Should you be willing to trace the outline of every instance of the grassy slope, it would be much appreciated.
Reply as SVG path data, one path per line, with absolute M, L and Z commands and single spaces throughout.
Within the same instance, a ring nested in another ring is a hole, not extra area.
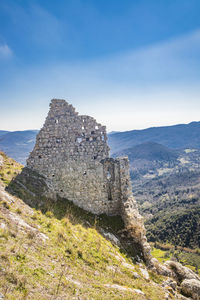
M 15 176 L 21 172 L 23 166 L 22 165 L 11 158 L 7 157 L 4 153 L 0 151 L 0 157 L 3 161 L 3 165 L 0 164 L 0 180 L 2 183 L 7 185 Z
M 61 201 L 51 207 L 51 211 L 36 209 L 31 208 L 18 198 L 11 196 L 5 196 L 5 192 L 0 191 L 0 284 L 0 293 L 3 293 L 7 299 L 134 299 L 164 299 L 164 291 L 158 283 L 162 282 L 162 277 L 150 273 L 150 280 L 145 280 L 139 268 L 139 265 L 133 264 L 131 258 L 123 251 L 113 245 L 100 234 L 99 229 L 102 226 L 107 229 L 110 225 L 108 219 L 102 217 L 98 222 L 95 217 L 90 214 L 85 213 L 69 203 L 66 204 Z M 116 284 L 128 288 L 135 289 L 139 289 L 145 293 L 146 297 L 137 294 L 133 291 L 128 290 L 122 291 L 115 289 L 106 287 L 105 284 Z M 115 219 L 112 222 L 112 227 L 117 230 Z M 134 276 L 135 271 L 141 276 L 137 280 Z M 6 164 L 4 170 L 6 175 L 6 169 L 11 167 Z M 131 265 L 135 270 L 129 269 Z M 128 268 L 125 263 L 129 264 Z

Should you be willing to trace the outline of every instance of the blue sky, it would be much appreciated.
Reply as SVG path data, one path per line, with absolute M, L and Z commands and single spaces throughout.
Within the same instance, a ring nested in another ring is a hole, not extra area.
M 0 0 L 0 130 L 19 130 L 40 128 L 45 120 L 50 99 L 55 98 L 65 99 L 72 103 L 81 114 L 89 114 L 107 126 L 108 130 L 127 130 L 195 121 L 199 121 L 200 97 L 200 0 L 194 0 L 46 0 Z

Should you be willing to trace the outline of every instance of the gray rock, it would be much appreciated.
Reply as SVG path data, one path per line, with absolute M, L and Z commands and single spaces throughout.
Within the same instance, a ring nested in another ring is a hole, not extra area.
M 190 269 L 177 262 L 172 261 L 169 261 L 165 262 L 165 265 L 172 270 L 175 274 L 177 280 L 180 284 L 183 280 L 187 279 L 191 279 L 200 280 L 200 277 L 194 272 Z
M 151 260 L 151 265 L 153 266 L 152 271 L 154 271 L 161 275 L 168 277 L 175 277 L 175 273 L 173 273 L 171 269 L 168 267 L 164 265 L 159 262 L 158 261 L 158 260 L 154 258 L 152 259 Z
M 114 244 L 118 246 L 120 246 L 120 242 L 118 238 L 113 234 L 109 232 L 104 232 L 106 231 L 101 230 L 103 235 L 104 235 L 105 238 L 109 240 Z
M 175 292 L 177 288 L 177 284 L 176 281 L 172 280 L 174 279 L 169 278 L 161 284 L 163 285 L 161 286 L 166 287 L 171 287 Z
M 142 296 L 146 296 L 145 295 L 142 291 L 138 289 L 134 289 L 118 285 L 119 284 L 104 284 L 105 287 L 112 289 L 116 289 L 120 291 L 127 291 L 135 293 Z
M 200 281 L 195 279 L 185 279 L 181 284 L 181 290 L 183 294 L 187 296 L 192 297 L 192 299 L 197 300 L 199 300 L 200 298 Z
M 149 280 L 149 274 L 147 270 L 142 268 L 140 268 L 140 271 L 144 279 Z
M 132 273 L 134 278 L 136 279 L 140 278 L 140 275 L 136 272 L 134 272 Z
M 4 165 L 3 164 L 3 158 L 0 154 L 0 166 Z M 1 298 L 0 297 L 0 299 L 1 299 Z

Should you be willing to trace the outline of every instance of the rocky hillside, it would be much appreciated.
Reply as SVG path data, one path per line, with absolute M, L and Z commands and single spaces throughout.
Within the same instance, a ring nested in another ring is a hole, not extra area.
M 22 165 L 11 158 L 10 158 L 2 152 L 0 152 L 0 182 L 6 185 L 8 185 L 11 180 L 18 174 L 20 173 L 22 169 Z
M 48 207 L 32 208 L 26 204 L 22 200 L 7 193 L 4 188 L 5 179 L 2 175 L 0 187 L 0 279 L 0 296 L 9 299 L 120 299 L 163 299 L 166 292 L 161 285 L 164 278 L 147 271 L 145 266 L 141 263 L 133 263 L 133 259 L 120 246 L 119 240 L 113 233 L 120 229 L 120 223 L 114 218 L 108 218 L 104 217 L 98 218 L 79 209 L 68 202 L 60 200 L 56 203 L 48 203 Z M 10 167 L 5 161 L 5 157 L 1 167 L 6 175 Z
M 148 220 L 146 223 L 148 238 L 153 241 L 155 236 L 158 241 L 176 243 L 179 245 L 187 247 L 199 247 L 198 233 L 199 227 L 199 215 L 193 213 L 199 206 L 200 185 L 198 183 L 200 164 L 200 150 L 192 148 L 182 149 L 173 149 L 177 147 L 198 146 L 200 141 L 199 128 L 200 122 L 191 122 L 193 123 L 173 126 L 150 128 L 149 129 L 125 132 L 115 132 L 109 135 L 109 142 L 112 147 L 111 152 L 115 152 L 112 156 L 121 156 L 128 155 L 130 162 L 131 175 L 134 195 L 140 207 L 140 211 Z M 0 149 L 4 149 L 7 153 L 18 161 L 24 163 L 30 151 L 32 150 L 37 132 L 38 131 L 32 131 L 12 132 L 0 131 Z M 189 215 L 195 215 L 195 226 L 191 223 L 187 223 L 187 230 L 176 225 L 184 223 L 180 221 L 183 215 L 187 220 L 187 210 Z M 168 218 L 170 226 L 167 229 L 165 219 Z M 8 171 L 7 177 L 12 176 L 12 171 Z M 131 145 L 135 145 L 130 148 L 122 149 Z M 160 234 L 160 225 L 162 228 L 162 234 Z M 171 229 L 171 228 L 173 228 L 173 235 Z M 189 239 L 186 235 L 190 235 Z M 144 142 L 141 144 L 137 143 Z
M 134 195 L 139 206 L 140 212 L 145 218 L 146 222 L 147 235 L 150 241 L 167 242 L 184 247 L 196 248 L 200 248 L 200 240 L 199 236 L 200 228 L 200 214 L 199 210 L 200 206 L 200 149 L 188 149 L 182 150 L 172 149 L 156 143 L 148 142 L 133 147 L 133 148 L 122 150 L 114 155 L 125 155 L 129 157 L 132 182 Z
M 146 269 L 146 266 L 133 255 L 134 249 L 125 250 L 119 236 L 123 225 L 118 217 L 94 216 L 73 205 L 65 199 L 59 199 L 56 203 L 42 197 L 34 208 L 25 203 L 30 194 L 28 190 L 23 195 L 25 202 L 5 191 L 5 183 L 9 184 L 2 175 L 0 183 L 0 298 L 5 299 L 139 299 L 186 299 L 178 293 L 179 289 L 186 295 L 191 295 L 194 300 L 200 289 L 198 276 L 193 272 L 175 263 L 168 263 L 168 269 L 161 267 L 161 273 L 176 277 L 175 272 L 182 272 L 178 284 L 182 286 L 177 290 L 177 283 L 172 279 Z M 14 161 L 9 164 L 5 164 L 6 156 L 2 160 L 2 154 L 0 162 L 5 174 Z M 188 279 L 191 287 L 186 286 Z M 176 271 L 169 271 L 176 266 Z

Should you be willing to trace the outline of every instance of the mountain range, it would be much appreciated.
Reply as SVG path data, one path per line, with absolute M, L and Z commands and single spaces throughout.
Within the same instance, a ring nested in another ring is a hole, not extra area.
M 200 204 L 200 122 L 194 122 L 187 124 L 183 124 L 171 126 L 150 128 L 142 130 L 136 130 L 124 132 L 113 132 L 108 135 L 108 142 L 111 149 L 111 154 L 113 157 L 120 156 L 128 156 L 130 163 L 130 171 L 133 187 L 133 192 L 139 207 L 140 212 L 145 218 L 148 239 L 153 242 L 157 241 L 162 242 L 168 242 L 185 247 L 200 247 L 200 241 L 198 232 L 200 231 L 200 214 L 199 210 Z M 10 132 L 6 131 L 0 131 L 0 150 L 4 152 L 17 161 L 25 165 L 26 160 L 35 143 L 36 136 L 39 131 L 36 130 Z M 188 221 L 192 215 L 193 222 Z
M 34 146 L 36 137 L 38 130 L 13 131 L 11 133 L 10 131 L 6 131 L 0 130 L 0 150 L 6 153 L 6 154 L 24 165 L 25 165 L 27 157 L 32 150 Z
M 130 131 L 120 132 L 113 133 L 108 135 L 108 142 L 111 149 L 111 154 L 118 152 L 125 149 L 131 148 L 136 145 L 148 142 L 153 142 L 158 143 L 170 148 L 175 149 L 196 148 L 200 148 L 200 122 L 192 122 L 188 124 L 182 124 L 170 126 L 160 127 L 155 127 L 149 128 L 142 130 L 134 130 Z
M 192 122 L 188 124 L 180 124 L 171 126 L 159 127 L 154 127 L 141 130 L 134 130 L 122 132 L 112 132 L 108 134 L 108 143 L 110 147 L 110 153 L 115 156 L 118 154 L 122 153 L 122 149 L 127 151 L 130 153 L 132 148 L 137 145 L 144 144 L 143 151 L 148 151 L 147 148 L 151 149 L 159 146 L 155 145 L 158 144 L 173 149 L 200 148 L 200 122 Z M 16 160 L 24 165 L 30 151 L 34 148 L 36 136 L 39 130 L 12 131 L 8 131 L 0 130 L 0 150 L 3 151 Z M 138 149 L 133 149 L 135 152 Z M 156 143 L 154 144 L 147 144 L 149 143 Z M 170 158 L 172 154 L 171 151 Z M 176 155 L 175 153 L 172 155 Z

